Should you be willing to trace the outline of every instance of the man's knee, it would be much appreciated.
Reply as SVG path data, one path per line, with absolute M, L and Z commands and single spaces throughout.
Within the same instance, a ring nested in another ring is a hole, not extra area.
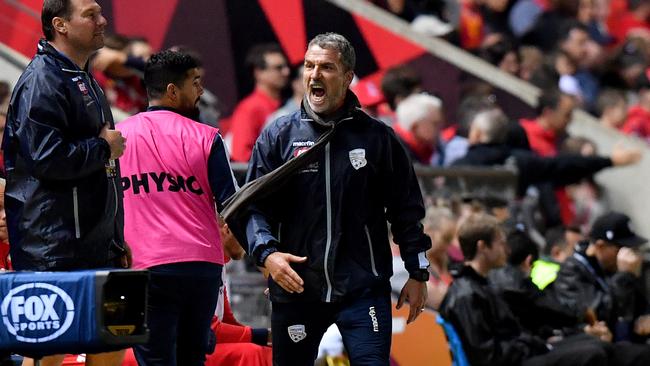
M 94 354 L 88 354 L 86 357 L 86 366 L 118 366 L 122 365 L 124 358 L 126 350 L 118 350 L 120 351 L 109 352 Z

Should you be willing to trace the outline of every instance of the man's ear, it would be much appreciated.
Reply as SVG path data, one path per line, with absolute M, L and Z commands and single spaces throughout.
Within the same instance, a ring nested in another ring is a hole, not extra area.
M 177 98 L 178 93 L 177 92 L 177 88 L 175 84 L 171 83 L 168 83 L 166 89 L 166 94 L 169 99 L 173 101 L 175 101 Z
M 349 87 L 354 77 L 354 72 L 351 70 L 346 72 L 346 83 L 349 89 Z
M 533 260 L 533 256 L 529 254 L 525 259 L 524 262 L 528 268 L 531 268 L 532 266 Z
M 54 31 L 63 34 L 67 34 L 67 26 L 64 18 L 58 17 L 54 17 L 52 20 L 52 24 Z
M 478 255 L 479 251 L 485 250 L 487 247 L 487 246 L 484 240 L 479 240 L 477 243 L 477 253 Z

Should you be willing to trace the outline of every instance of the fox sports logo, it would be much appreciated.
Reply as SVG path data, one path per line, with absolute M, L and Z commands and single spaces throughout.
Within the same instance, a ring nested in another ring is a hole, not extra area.
M 59 287 L 46 283 L 27 283 L 12 289 L 4 298 L 0 306 L 3 322 L 9 333 L 16 337 L 17 341 L 29 343 L 42 343 L 56 339 L 67 331 L 74 319 L 74 303 L 68 294 Z

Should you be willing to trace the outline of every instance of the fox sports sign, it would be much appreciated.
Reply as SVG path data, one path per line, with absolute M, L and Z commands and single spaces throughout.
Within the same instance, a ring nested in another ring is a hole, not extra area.
M 41 343 L 51 341 L 59 337 L 68 330 L 74 319 L 74 303 L 69 295 L 59 287 L 46 283 L 27 283 L 14 288 L 3 298 L 0 307 L 3 322 L 9 333 L 15 337 L 17 341 L 29 343 Z

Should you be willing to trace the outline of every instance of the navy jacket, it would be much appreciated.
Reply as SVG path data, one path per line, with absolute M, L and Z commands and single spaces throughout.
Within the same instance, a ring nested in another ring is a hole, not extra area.
M 5 199 L 12 263 L 16 270 L 62 270 L 86 268 L 110 267 L 123 250 L 123 217 L 122 192 L 119 183 L 119 164 L 116 178 L 108 178 L 105 166 L 110 156 L 110 148 L 107 142 L 98 136 L 105 123 L 113 124 L 110 108 L 100 88 L 87 70 L 81 70 L 70 60 L 42 39 L 38 46 L 38 52 L 18 81 L 11 98 L 3 143 L 7 180 Z
M 337 302 L 368 290 L 389 290 L 389 279 L 392 274 L 392 257 L 388 239 L 388 220 L 391 224 L 391 230 L 409 272 L 425 271 L 429 264 L 423 253 L 430 248 L 430 240 L 423 232 L 421 222 L 425 212 L 421 192 L 410 160 L 391 128 L 365 114 L 358 108 L 353 108 L 340 118 L 333 136 L 315 162 L 306 166 L 296 174 L 278 191 L 256 205 L 247 227 L 249 249 L 260 265 L 260 257 L 277 250 L 308 258 L 306 263 L 292 265 L 305 282 L 305 291 L 301 294 L 289 294 L 271 280 L 269 286 L 273 302 L 314 301 Z M 248 181 L 268 173 L 312 146 L 328 127 L 315 122 L 304 109 L 276 120 L 262 132 L 255 145 L 249 165 Z

